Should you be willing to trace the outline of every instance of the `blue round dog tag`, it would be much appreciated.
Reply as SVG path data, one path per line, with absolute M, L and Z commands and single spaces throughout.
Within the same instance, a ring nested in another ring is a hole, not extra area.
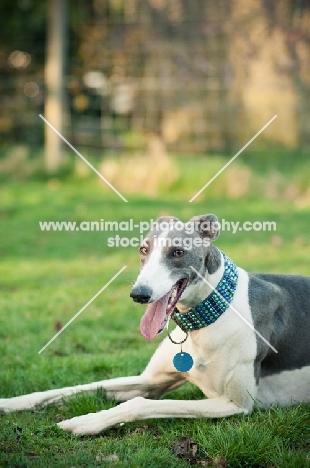
M 173 359 L 173 364 L 176 370 L 180 372 L 188 372 L 192 367 L 194 363 L 192 356 L 188 353 L 182 351 L 182 352 L 176 354 Z

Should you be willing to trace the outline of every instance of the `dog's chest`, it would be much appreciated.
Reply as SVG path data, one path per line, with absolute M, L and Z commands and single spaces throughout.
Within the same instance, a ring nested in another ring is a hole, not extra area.
M 210 398 L 222 395 L 225 391 L 225 387 L 227 379 L 230 379 L 232 374 L 237 371 L 239 360 L 240 362 L 239 348 L 229 349 L 225 346 L 211 347 L 205 344 L 206 345 L 198 348 L 198 353 L 195 345 L 189 346 L 189 351 L 194 359 L 194 365 L 188 374 L 188 380 L 189 380 L 196 385 Z
M 190 381 L 196 385 L 209 397 L 216 397 L 224 394 L 226 386 L 231 379 L 237 376 L 238 372 L 242 372 L 242 368 L 245 363 L 254 362 L 257 351 L 257 346 L 255 334 L 251 327 L 253 324 L 250 308 L 248 303 L 247 286 L 248 276 L 242 269 L 239 274 L 239 280 L 233 302 L 232 303 L 233 309 L 230 307 L 215 323 L 208 327 L 203 328 L 191 334 L 191 338 L 188 344 L 188 352 L 190 352 L 194 360 L 194 365 L 188 376 Z M 251 379 L 254 378 L 254 370 L 252 375 L 247 377 Z M 235 312 L 237 311 L 245 320 L 245 321 Z

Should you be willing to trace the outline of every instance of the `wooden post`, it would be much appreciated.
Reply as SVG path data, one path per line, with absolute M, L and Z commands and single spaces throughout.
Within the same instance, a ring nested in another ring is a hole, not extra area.
M 62 134 L 65 108 L 64 102 L 65 92 L 65 70 L 66 48 L 67 24 L 67 0 L 48 0 L 47 11 L 48 18 L 47 41 L 47 53 L 45 71 L 46 96 L 44 117 Z M 55 172 L 58 168 L 61 160 L 62 142 L 61 138 L 47 125 L 45 125 L 45 167 L 49 173 Z

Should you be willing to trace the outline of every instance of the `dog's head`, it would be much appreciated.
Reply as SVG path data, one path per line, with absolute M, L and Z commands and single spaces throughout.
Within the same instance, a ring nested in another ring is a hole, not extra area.
M 193 292 L 200 279 L 195 270 L 203 276 L 214 273 L 220 265 L 220 255 L 217 249 L 212 248 L 211 242 L 219 236 L 219 223 L 217 217 L 211 213 L 206 215 L 196 216 L 186 223 L 182 223 L 179 219 L 172 217 L 161 217 L 154 224 L 152 230 L 148 233 L 140 247 L 141 271 L 133 287 L 130 295 L 134 301 L 143 304 L 149 304 L 145 314 L 142 318 L 140 328 L 143 335 L 150 340 L 154 338 L 163 330 L 168 319 L 179 301 L 191 307 L 198 303 Z

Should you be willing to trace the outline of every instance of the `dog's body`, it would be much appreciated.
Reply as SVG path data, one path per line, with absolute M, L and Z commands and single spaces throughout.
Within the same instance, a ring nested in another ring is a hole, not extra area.
M 0 410 L 7 412 L 33 408 L 37 405 L 52 403 L 75 393 L 103 388 L 109 397 L 125 402 L 109 410 L 78 417 L 59 423 L 59 427 L 77 434 L 95 434 L 116 424 L 141 419 L 173 417 L 224 417 L 239 413 L 249 414 L 256 402 L 261 408 L 276 404 L 283 406 L 310 401 L 310 350 L 309 341 L 310 319 L 310 279 L 300 276 L 249 274 L 238 267 L 238 282 L 231 304 L 215 323 L 191 332 L 183 345 L 183 350 L 192 356 L 195 365 L 187 372 L 178 372 L 173 365 L 173 357 L 181 348 L 165 337 L 145 370 L 140 376 L 120 378 L 0 400 Z M 141 331 L 146 338 L 153 339 L 164 327 L 175 305 L 183 313 L 195 306 L 210 294 L 222 278 L 224 269 L 223 254 L 210 244 L 201 242 L 200 246 L 185 250 L 178 247 L 157 245 L 155 240 L 181 238 L 185 241 L 186 235 L 172 226 L 168 229 L 149 233 L 140 249 L 142 268 L 130 296 L 137 302 L 150 304 L 141 322 Z M 156 400 L 165 393 L 178 387 L 188 380 L 201 389 L 208 399 L 196 401 Z M 192 218 L 197 228 L 191 234 L 191 239 L 214 240 L 218 235 L 218 230 L 201 228 L 203 222 L 215 222 L 216 218 L 212 215 Z M 184 333 L 178 326 L 171 334 L 173 341 L 179 342 L 184 339 Z M 206 281 L 201 280 L 200 274 Z

